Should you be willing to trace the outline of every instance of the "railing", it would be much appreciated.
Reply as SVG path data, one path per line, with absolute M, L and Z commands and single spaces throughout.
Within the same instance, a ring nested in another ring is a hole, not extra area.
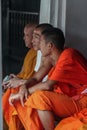
M 27 12 L 19 11 L 9 10 L 8 8 L 7 19 L 6 31 L 7 29 L 6 33 L 7 31 L 6 47 L 7 45 L 6 50 L 6 54 L 3 59 L 4 59 L 4 63 L 5 63 L 7 64 L 3 64 L 4 73 L 7 74 L 11 73 L 12 72 L 16 73 L 20 71 L 18 70 L 22 67 L 19 66 L 21 66 L 25 55 L 27 51 L 27 47 L 26 49 L 23 39 L 23 33 L 24 27 L 27 23 L 31 22 L 35 23 L 39 23 L 39 13 L 35 12 Z
M 20 45 L 22 47 L 23 43 L 22 45 L 23 39 L 22 40 L 23 35 L 23 30 L 25 25 L 30 22 L 38 23 L 39 21 L 39 13 L 35 12 L 29 12 L 17 11 L 9 10 L 9 36 L 10 48 L 12 46 L 14 49 L 15 44 L 18 44 L 18 48 L 20 48 Z

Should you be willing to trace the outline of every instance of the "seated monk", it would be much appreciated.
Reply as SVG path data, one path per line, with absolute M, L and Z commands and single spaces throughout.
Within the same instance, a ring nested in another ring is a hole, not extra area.
M 14 95 L 10 97 L 9 102 L 10 104 L 14 106 L 17 112 L 18 116 L 22 123 L 25 129 L 26 130 L 54 130 L 55 126 L 54 124 L 55 119 L 55 115 L 61 118 L 65 118 L 79 112 L 87 107 L 87 93 L 83 93 L 84 91 L 87 87 L 87 62 L 85 58 L 83 57 L 81 53 L 76 50 L 72 48 L 68 48 L 64 49 L 64 43 L 65 39 L 63 33 L 60 29 L 56 28 L 50 28 L 52 29 L 43 31 L 40 40 L 40 47 L 42 54 L 42 56 L 46 57 L 50 56 L 49 57 L 53 66 L 54 67 L 50 70 L 48 80 L 44 82 L 41 82 L 37 84 L 32 86 L 29 82 L 27 82 L 23 85 L 21 85 L 19 93 Z M 28 97 L 27 99 L 25 98 L 27 93 L 28 93 Z
M 42 81 L 42 80 L 49 71 L 50 70 L 52 66 L 50 61 L 52 60 L 48 58 L 45 59 L 45 57 L 41 57 L 40 47 L 39 43 L 40 45 L 40 40 L 41 32 L 46 29 L 51 28 L 52 28 L 52 25 L 44 23 L 42 24 L 41 24 L 37 26 L 36 27 L 34 30 L 33 34 L 33 38 L 32 41 L 34 50 L 39 50 L 37 53 L 38 54 L 37 56 L 37 60 L 36 65 L 34 71 L 35 69 L 35 71 L 34 75 L 30 78 L 29 77 L 28 82 L 31 82 L 29 83 L 34 84 L 38 82 Z M 7 103 L 6 100 L 4 99 L 6 99 L 4 95 L 2 99 L 2 104 L 4 116 L 7 123 L 9 127 L 9 130 L 15 129 L 16 130 L 23 129 L 19 120 L 19 118 L 17 118 L 17 111 L 16 111 L 13 109 L 11 109 L 15 107 L 14 106 L 10 106 L 8 100 L 9 100 L 9 96 L 10 96 L 10 97 L 14 95 L 15 93 L 13 95 L 13 93 L 10 95 L 8 95 L 7 99 Z M 24 80 L 22 80 L 19 82 L 16 79 L 16 83 L 15 81 L 10 82 L 12 81 L 8 81 L 8 84 L 11 89 L 13 89 L 14 88 L 15 90 L 18 85 L 18 82 L 19 84 L 19 86 L 24 83 Z M 15 115 L 16 119 L 15 117 L 15 121 L 11 120 L 13 119 L 12 116 L 13 115 Z M 6 104 L 9 107 L 7 108 L 6 109 Z M 38 60 L 39 57 L 39 62 Z M 17 91 L 16 92 L 17 94 Z
M 20 80 L 24 81 L 23 82 L 25 81 L 33 75 L 35 71 L 34 70 L 36 62 L 37 52 L 37 51 L 33 49 L 33 45 L 31 41 L 32 41 L 32 37 L 33 31 L 36 26 L 36 24 L 32 23 L 28 23 L 30 24 L 26 24 L 24 28 L 24 36 L 23 38 L 25 42 L 25 46 L 29 48 L 29 50 L 26 55 L 24 61 L 21 71 L 16 75 L 12 74 L 11 73 L 9 77 L 12 77 L 12 79 L 6 82 L 3 81 L 2 86 L 3 84 L 4 88 L 8 90 L 4 93 L 3 98 L 3 103 L 6 105 L 3 107 L 7 108 L 7 106 L 9 106 L 8 103 L 8 99 L 10 95 L 10 94 L 15 93 L 17 92 L 19 88 L 14 89 L 14 88 L 7 89 L 8 88 L 10 87 L 9 85 L 9 81 L 13 83 L 14 81 L 16 84 L 16 86 L 19 86 L 18 81 L 20 84 Z M 9 107 L 9 109 L 10 113 L 11 112 L 15 109 L 13 107 Z

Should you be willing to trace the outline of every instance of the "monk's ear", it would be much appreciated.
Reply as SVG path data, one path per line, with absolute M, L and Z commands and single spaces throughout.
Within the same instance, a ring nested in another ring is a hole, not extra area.
M 53 46 L 52 42 L 49 42 L 48 45 L 49 48 L 52 48 Z

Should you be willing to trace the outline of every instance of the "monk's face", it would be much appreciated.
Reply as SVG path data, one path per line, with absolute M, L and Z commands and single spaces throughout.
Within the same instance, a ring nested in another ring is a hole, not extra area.
M 33 32 L 33 40 L 32 38 L 33 47 L 35 50 L 39 50 L 40 48 L 40 43 L 41 31 L 40 29 L 35 29 Z
M 32 45 L 32 36 L 33 32 L 31 27 L 27 28 L 29 27 L 25 27 L 24 30 L 24 37 L 23 38 L 25 42 L 25 46 L 29 48 L 30 48 L 34 47 Z
M 50 42 L 46 43 L 46 42 L 43 35 L 42 35 L 40 39 L 40 49 L 43 57 L 44 56 L 50 56 L 51 52 L 51 47 L 52 49 L 51 44 Z

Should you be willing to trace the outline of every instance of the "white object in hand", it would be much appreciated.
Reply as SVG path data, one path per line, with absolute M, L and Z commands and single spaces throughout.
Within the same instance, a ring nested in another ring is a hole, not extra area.
M 3 78 L 3 82 L 5 82 L 9 80 L 10 80 L 10 76 L 6 75 L 8 76 L 5 76 L 4 80 Z

